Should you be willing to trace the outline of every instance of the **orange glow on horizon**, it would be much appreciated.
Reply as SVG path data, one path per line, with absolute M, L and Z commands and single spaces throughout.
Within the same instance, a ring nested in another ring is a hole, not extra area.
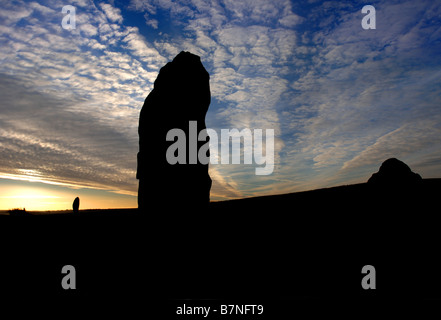
M 4 210 L 18 208 L 22 209 L 25 208 L 30 211 L 53 210 L 63 210 L 68 208 L 68 201 L 59 195 L 49 194 L 44 189 L 24 188 L 16 187 L 8 190 L 0 195 L 0 208 Z
M 119 196 L 109 192 L 109 195 L 97 195 L 89 190 L 81 190 L 69 189 L 51 190 L 36 186 L 30 187 L 11 186 L 7 188 L 0 188 L 0 210 L 21 209 L 25 208 L 28 211 L 45 211 L 72 210 L 72 204 L 76 196 L 80 197 L 80 209 L 97 209 L 120 208 L 133 208 L 137 207 L 136 197 Z

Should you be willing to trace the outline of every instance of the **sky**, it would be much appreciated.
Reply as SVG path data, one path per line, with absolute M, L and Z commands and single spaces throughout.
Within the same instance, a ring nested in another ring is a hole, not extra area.
M 210 164 L 210 175 L 213 180 L 211 200 L 222 200 L 294 192 L 364 182 L 376 171 L 384 160 L 396 156 L 424 178 L 441 178 L 441 3 L 437 1 L 381 1 L 195 0 L 167 1 L 163 0 L 97 1 L 86 0 L 0 1 L 0 210 L 25 207 L 29 210 L 69 210 L 76 195 L 81 199 L 80 208 L 137 207 L 136 155 L 138 151 L 138 123 L 140 110 L 161 68 L 183 50 L 199 55 L 209 74 L 212 99 L 206 118 L 207 127 L 217 131 L 224 129 L 273 129 L 275 134 L 274 149 L 274 169 L 271 175 L 255 175 L 255 164 Z M 372 5 L 375 9 L 375 29 L 363 29 L 363 5 Z M 75 7 L 75 29 L 64 29 L 61 22 L 68 15 L 61 10 L 66 4 Z

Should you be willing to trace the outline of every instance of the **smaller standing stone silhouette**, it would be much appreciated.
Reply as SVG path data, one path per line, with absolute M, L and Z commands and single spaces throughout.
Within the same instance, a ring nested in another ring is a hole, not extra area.
M 368 184 L 383 187 L 397 187 L 401 188 L 405 187 L 414 186 L 420 184 L 423 178 L 418 174 L 411 171 L 410 167 L 403 162 L 395 158 L 390 158 L 383 162 L 378 172 L 373 174 L 369 180 L 368 179 Z
M 80 200 L 79 197 L 77 197 L 74 199 L 73 206 L 73 211 L 74 213 L 78 213 L 79 209 Z

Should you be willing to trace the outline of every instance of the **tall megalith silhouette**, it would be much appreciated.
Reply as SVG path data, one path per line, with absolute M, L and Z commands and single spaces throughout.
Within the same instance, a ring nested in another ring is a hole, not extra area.
M 201 131 L 206 129 L 205 118 L 211 99 L 209 80 L 209 75 L 202 64 L 199 56 L 186 52 L 181 52 L 173 60 L 162 67 L 154 83 L 154 87 L 145 100 L 140 115 L 138 132 L 139 136 L 139 146 L 137 176 L 139 180 L 138 206 L 141 211 L 154 210 L 162 209 L 166 210 L 202 210 L 209 204 L 211 181 L 208 171 L 208 163 L 199 160 L 198 153 L 202 146 L 207 144 L 208 138 L 198 141 L 198 136 Z M 170 156 L 179 156 L 180 161 L 170 161 Z M 175 148 L 178 140 L 184 148 Z M 181 135 L 166 134 L 180 131 Z

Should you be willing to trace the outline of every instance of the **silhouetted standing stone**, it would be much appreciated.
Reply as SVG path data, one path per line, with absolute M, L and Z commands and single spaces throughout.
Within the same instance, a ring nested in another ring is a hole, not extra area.
M 74 213 L 78 213 L 79 209 L 80 200 L 79 197 L 77 197 L 74 199 L 73 206 L 73 211 Z
M 403 162 L 395 158 L 390 158 L 383 162 L 378 172 L 373 174 L 372 175 L 368 182 L 371 185 L 384 186 L 393 186 L 400 187 L 415 185 L 421 182 L 422 180 L 421 176 L 411 171 L 411 169 Z
M 146 211 L 147 207 L 155 211 L 166 209 L 167 212 L 179 210 L 186 211 L 199 210 L 204 208 L 208 205 L 211 185 L 211 180 L 208 173 L 208 164 L 201 164 L 198 159 L 196 164 L 189 164 L 189 121 L 197 121 L 197 133 L 206 128 L 205 117 L 211 99 L 208 73 L 203 66 L 199 57 L 188 52 L 181 52 L 173 60 L 162 67 L 154 84 L 154 88 L 147 97 L 141 111 L 139 123 L 139 146 L 137 176 L 139 180 L 138 203 L 139 209 Z M 176 128 L 186 133 L 187 141 L 186 163 L 169 164 L 166 157 L 167 150 L 175 141 L 166 141 L 166 136 L 169 131 Z M 197 150 L 209 140 L 197 142 Z

